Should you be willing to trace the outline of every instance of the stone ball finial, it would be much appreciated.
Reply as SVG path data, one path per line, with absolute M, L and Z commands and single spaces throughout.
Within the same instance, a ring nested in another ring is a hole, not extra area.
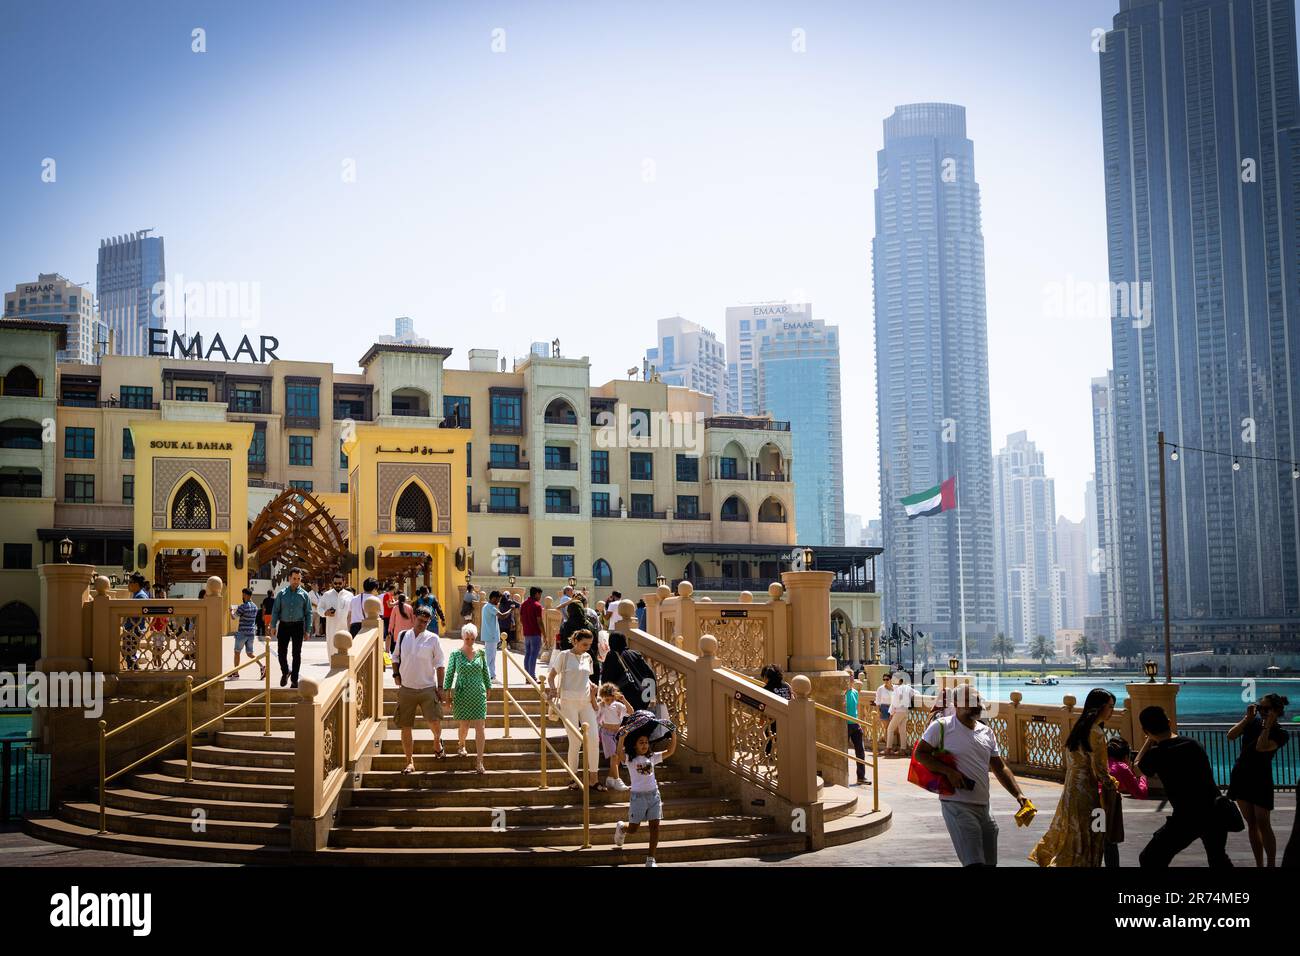
M 684 580 L 678 583 L 677 592 L 678 596 L 684 598 L 690 598 L 694 592 L 694 585 L 690 582 Z
M 800 674 L 794 677 L 790 683 L 792 690 L 797 698 L 804 699 L 810 697 L 812 689 L 812 685 L 810 680 L 806 675 Z
M 302 678 L 299 684 L 299 691 L 301 699 L 307 701 L 314 700 L 319 692 L 319 686 L 318 682 L 310 678 Z
M 363 616 L 366 621 L 371 621 L 378 620 L 382 613 L 382 599 L 377 595 L 372 594 L 364 596 L 363 605 Z
M 107 576 L 99 575 L 94 578 L 94 589 L 97 595 L 107 596 L 111 586 L 110 580 Z
M 207 579 L 205 590 L 207 596 L 213 596 L 218 597 L 222 596 L 224 588 L 224 583 L 220 577 L 214 575 Z
M 1068 709 L 1072 709 L 1076 704 L 1076 697 L 1073 695 L 1065 695 L 1063 698 L 1063 705 Z
M 544 599 L 544 607 L 548 610 L 552 609 L 554 604 L 554 600 L 553 596 L 547 595 Z
M 768 593 L 770 600 L 774 602 L 780 600 L 784 592 L 784 586 L 779 582 L 773 582 L 768 587 Z
M 353 644 L 353 638 L 349 630 L 343 629 L 339 629 L 334 632 L 330 639 L 330 643 L 327 649 L 332 653 L 347 653 L 351 648 Z
M 667 584 L 658 586 L 656 592 L 661 602 L 672 596 L 672 590 Z
M 750 591 L 742 591 L 739 596 L 740 603 L 745 604 L 753 603 L 753 593 Z
M 1009 695 L 1011 703 L 1015 706 L 1019 705 L 1023 698 L 1022 692 L 1018 691 L 1012 691 Z
M 712 598 L 706 595 L 699 599 L 702 602 L 711 602 Z
M 679 649 L 684 649 L 684 635 L 678 634 L 672 638 L 672 643 Z
M 595 607 L 598 613 L 603 614 L 606 610 L 606 602 L 602 600 L 601 601 L 597 601 Z
M 712 635 L 707 634 L 700 636 L 698 644 L 700 657 L 709 658 L 716 657 L 718 642 L 716 637 Z
M 618 602 L 617 608 L 622 619 L 636 620 L 636 604 L 630 600 L 625 598 Z

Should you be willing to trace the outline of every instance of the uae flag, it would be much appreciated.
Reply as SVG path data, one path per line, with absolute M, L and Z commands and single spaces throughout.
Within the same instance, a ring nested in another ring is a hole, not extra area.
M 909 519 L 936 514 L 956 508 L 955 475 L 932 488 L 901 499 Z

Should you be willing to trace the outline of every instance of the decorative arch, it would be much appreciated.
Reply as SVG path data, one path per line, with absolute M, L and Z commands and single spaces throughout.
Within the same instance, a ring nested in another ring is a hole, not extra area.
M 419 480 L 412 478 L 397 496 L 393 511 L 393 527 L 396 532 L 417 533 L 432 533 L 433 529 L 434 511 L 431 499 Z
M 645 559 L 638 568 L 637 581 L 639 587 L 655 587 L 659 574 L 656 565 L 648 559 Z
M 612 586 L 612 570 L 609 562 L 602 558 L 596 560 L 593 565 L 593 570 L 594 586 L 599 587 Z
M 692 560 L 687 563 L 684 569 L 684 579 L 693 582 L 701 580 L 705 577 L 702 567 L 697 561 Z
M 297 566 L 304 568 L 310 579 L 327 578 L 342 568 L 347 551 L 347 543 L 333 514 L 310 492 L 289 489 L 282 492 L 266 506 L 253 522 L 248 535 L 249 566 L 261 567 L 275 561 L 286 567 Z
M 545 422 L 551 424 L 559 424 L 574 425 L 578 424 L 578 417 L 573 405 L 566 397 L 554 397 L 546 406 L 544 414 Z
M 3 377 L 0 394 L 16 397 L 41 397 L 41 382 L 32 369 L 22 363 L 11 368 Z
M 758 521 L 762 523 L 786 523 L 787 519 L 785 504 L 776 496 L 770 496 L 761 503 L 758 513 Z
M 724 501 L 720 510 L 720 519 L 724 521 L 749 522 L 749 508 L 746 502 L 738 495 L 733 494 Z
M 10 449 L 39 450 L 42 446 L 42 427 L 38 422 L 28 419 L 13 418 L 0 423 L 0 449 Z
M 34 664 L 40 656 L 40 633 L 39 620 L 35 611 L 23 602 L 15 600 L 7 603 L 0 610 L 0 665 Z
M 230 461 L 222 459 L 156 458 L 153 467 L 152 528 L 157 531 L 170 529 L 176 496 L 188 480 L 195 479 L 207 495 L 213 519 L 210 530 L 227 532 L 231 529 L 231 502 Z
M 392 414 L 396 416 L 419 417 L 426 417 L 431 414 L 432 406 L 432 394 L 426 389 L 416 385 L 406 385 L 393 389 L 390 396 L 390 407 Z
M 377 531 L 383 534 L 398 530 L 393 523 L 396 502 L 399 494 L 413 481 L 418 481 L 433 507 L 434 534 L 451 534 L 451 466 L 445 463 L 408 464 L 399 462 L 380 462 L 377 467 L 378 485 L 376 507 Z
M 191 475 L 179 483 L 172 497 L 168 510 L 169 519 L 168 526 L 174 530 L 213 530 L 214 519 L 212 496 L 196 476 Z
M 719 455 L 719 477 L 724 479 L 734 477 L 722 473 L 721 459 L 726 458 L 736 459 L 736 468 L 734 479 L 745 480 L 749 478 L 749 464 L 751 456 L 748 450 L 737 440 L 732 439 L 724 446 Z

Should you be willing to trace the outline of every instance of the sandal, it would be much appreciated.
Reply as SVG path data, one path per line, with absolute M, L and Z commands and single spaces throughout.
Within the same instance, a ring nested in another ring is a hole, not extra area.
M 608 792 L 608 790 L 602 783 L 598 783 L 589 787 L 590 792 Z
M 433 758 L 436 760 L 442 760 L 446 758 L 446 752 L 445 748 L 440 747 L 439 749 L 433 752 Z
M 414 772 L 414 763 L 408 763 L 401 772 L 404 775 L 408 775 Z
M 467 750 L 463 747 L 457 750 L 456 756 L 461 757 L 468 757 L 469 755 Z
M 480 775 L 486 774 L 486 769 L 482 762 L 479 762 L 476 767 L 475 772 Z

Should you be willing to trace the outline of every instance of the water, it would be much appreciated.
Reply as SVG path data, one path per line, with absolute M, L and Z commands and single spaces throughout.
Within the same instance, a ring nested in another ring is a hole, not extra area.
M 1179 722 L 1200 723 L 1236 723 L 1244 714 L 1246 704 L 1268 693 L 1277 693 L 1289 698 L 1291 702 L 1283 719 L 1285 723 L 1292 723 L 1300 713 L 1300 679 L 1279 679 L 1244 682 L 1240 679 L 1185 678 L 1174 681 L 1181 686 L 1177 698 L 1177 714 Z M 1062 678 L 1057 686 L 1031 686 L 1026 683 L 1028 678 L 998 678 L 993 674 L 994 681 L 989 689 L 998 700 L 1007 700 L 1010 692 L 1020 691 L 1024 703 L 1061 705 L 1064 695 L 1075 696 L 1077 707 L 1082 705 L 1087 694 L 1092 688 L 1100 687 L 1113 693 L 1121 706 L 1127 694 L 1126 683 L 1140 681 L 1135 678 L 1129 680 L 1106 678 Z
M 32 724 L 31 712 L 24 712 L 0 711 L 0 738 L 11 736 L 24 736 L 31 730 Z

